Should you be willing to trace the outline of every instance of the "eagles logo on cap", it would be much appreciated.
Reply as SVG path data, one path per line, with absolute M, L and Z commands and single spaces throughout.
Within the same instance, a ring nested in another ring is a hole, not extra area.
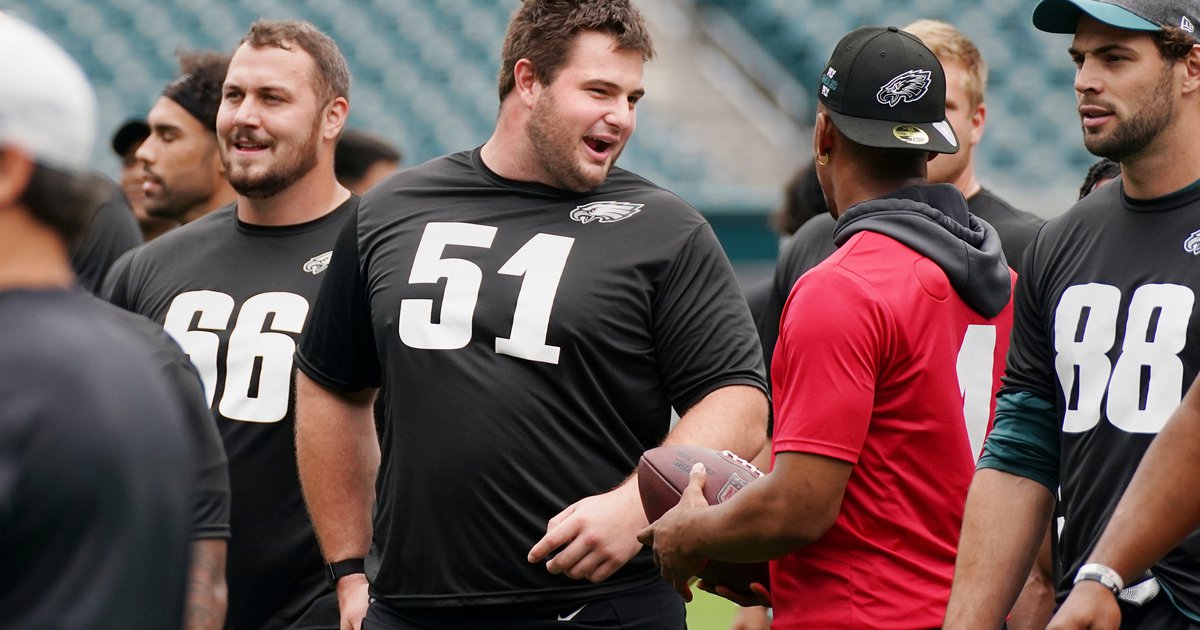
M 876 98 L 881 103 L 893 107 L 902 102 L 912 103 L 919 100 L 928 92 L 930 84 L 930 71 L 913 69 L 903 73 L 897 76 L 880 88 Z
M 946 119 L 945 108 L 946 82 L 945 73 L 935 54 L 916 37 L 895 27 L 861 27 L 847 34 L 838 42 L 820 79 L 818 97 L 836 128 L 849 139 L 861 145 L 871 147 L 953 153 L 959 150 L 957 139 Z M 830 84 L 834 74 L 836 68 L 836 89 Z

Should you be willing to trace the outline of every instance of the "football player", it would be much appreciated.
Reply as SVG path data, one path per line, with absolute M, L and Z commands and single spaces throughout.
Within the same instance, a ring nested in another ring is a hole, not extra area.
M 262 21 L 255 23 L 234 52 L 223 85 L 215 125 L 222 166 L 237 196 L 236 201 L 170 232 L 133 252 L 121 273 L 115 273 L 107 294 L 113 303 L 161 322 L 198 368 L 228 456 L 232 499 L 227 569 L 229 598 L 226 628 L 338 628 L 337 609 L 297 479 L 293 434 L 292 355 L 326 270 L 337 233 L 357 204 L 357 198 L 337 182 L 333 170 L 334 146 L 347 118 L 350 76 L 344 59 L 331 39 L 307 22 Z
M 559 628 L 563 622 L 610 628 L 685 628 L 683 601 L 661 580 L 635 535 L 646 523 L 634 474 L 640 453 L 663 442 L 705 445 L 752 456 L 762 445 L 767 407 L 759 346 L 750 315 L 712 229 L 693 208 L 669 192 L 613 165 L 634 132 L 645 62 L 653 51 L 642 16 L 625 0 L 525 0 L 509 23 L 500 75 L 500 110 L 494 133 L 484 145 L 397 173 L 372 189 L 338 241 L 328 278 L 299 351 L 297 444 L 304 492 L 328 560 L 338 569 L 343 622 L 349 628 Z M 371 402 L 380 386 L 387 394 L 381 454 L 372 419 Z M 671 407 L 683 416 L 672 430 Z

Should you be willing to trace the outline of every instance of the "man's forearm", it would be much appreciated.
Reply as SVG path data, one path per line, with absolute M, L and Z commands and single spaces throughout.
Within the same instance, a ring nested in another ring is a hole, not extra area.
M 711 392 L 683 414 L 677 424 L 664 441 L 665 444 L 695 445 L 721 450 L 729 450 L 748 460 L 757 455 L 763 445 L 768 407 L 766 395 L 758 388 L 741 385 L 733 385 L 720 388 Z
M 1053 563 L 1051 545 L 1051 530 L 1054 526 L 1053 519 L 1048 525 L 1034 565 L 1011 612 L 1007 626 L 1008 630 L 1044 630 L 1053 615 L 1055 606 L 1055 587 L 1053 581 Z
M 692 543 L 691 551 L 712 559 L 736 562 L 754 562 L 774 559 L 815 541 L 825 534 L 835 521 L 840 508 L 847 481 L 853 469 L 849 462 L 807 453 L 784 452 L 776 460 L 775 469 L 767 476 L 741 490 L 731 499 L 719 505 L 692 512 L 689 517 L 693 520 L 687 527 Z
M 185 615 L 185 630 L 220 630 L 224 624 L 227 608 L 227 588 L 225 574 L 227 547 L 227 541 L 223 539 L 200 539 L 192 542 Z
M 1029 575 L 1053 509 L 1053 497 L 1047 487 L 1036 481 L 997 470 L 984 469 L 977 472 L 969 492 L 952 589 L 944 628 L 977 630 L 999 628 L 1015 602 Z
M 297 461 L 303 494 L 323 553 L 328 561 L 364 557 L 369 549 L 371 533 L 371 515 L 374 502 L 374 486 L 380 459 L 380 452 L 374 426 L 373 410 L 374 390 L 345 395 L 328 390 L 298 371 L 297 376 L 296 429 Z

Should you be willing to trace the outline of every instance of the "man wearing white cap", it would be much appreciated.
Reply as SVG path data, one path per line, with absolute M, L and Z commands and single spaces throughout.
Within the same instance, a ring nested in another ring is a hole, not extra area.
M 183 412 L 171 386 L 157 370 L 154 351 L 87 294 L 73 289 L 75 281 L 67 255 L 70 243 L 86 226 L 89 188 L 85 174 L 94 134 L 95 99 L 81 70 L 56 44 L 31 26 L 0 13 L 0 234 L 0 450 L 0 621 L 9 628 L 178 628 L 182 623 L 193 461 L 185 440 Z

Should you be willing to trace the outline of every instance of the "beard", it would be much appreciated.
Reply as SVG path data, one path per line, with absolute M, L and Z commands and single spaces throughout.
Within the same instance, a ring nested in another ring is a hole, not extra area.
M 253 174 L 246 168 L 232 164 L 228 154 L 228 149 L 222 150 L 221 157 L 225 167 L 229 183 L 238 194 L 249 198 L 262 199 L 277 195 L 313 170 L 318 161 L 319 135 L 321 119 L 318 118 L 304 141 L 294 149 L 287 148 L 278 153 L 275 163 L 269 165 L 262 173 Z M 233 142 L 228 142 L 228 146 L 232 147 Z
M 539 168 L 547 178 L 546 184 L 575 192 L 588 192 L 603 184 L 612 166 L 620 156 L 623 146 L 616 148 L 609 163 L 600 171 L 585 170 L 580 164 L 576 151 L 580 138 L 568 131 L 569 125 L 565 122 L 551 93 L 547 92 L 544 98 L 538 101 L 527 124 L 526 130 Z
M 1173 81 L 1169 63 L 1154 88 L 1131 107 L 1132 113 L 1126 120 L 1118 121 L 1118 125 L 1108 135 L 1084 131 L 1084 144 L 1086 149 L 1094 155 L 1118 162 L 1124 161 L 1140 152 L 1152 143 L 1162 131 L 1173 121 L 1175 114 L 1175 105 L 1172 94 Z

